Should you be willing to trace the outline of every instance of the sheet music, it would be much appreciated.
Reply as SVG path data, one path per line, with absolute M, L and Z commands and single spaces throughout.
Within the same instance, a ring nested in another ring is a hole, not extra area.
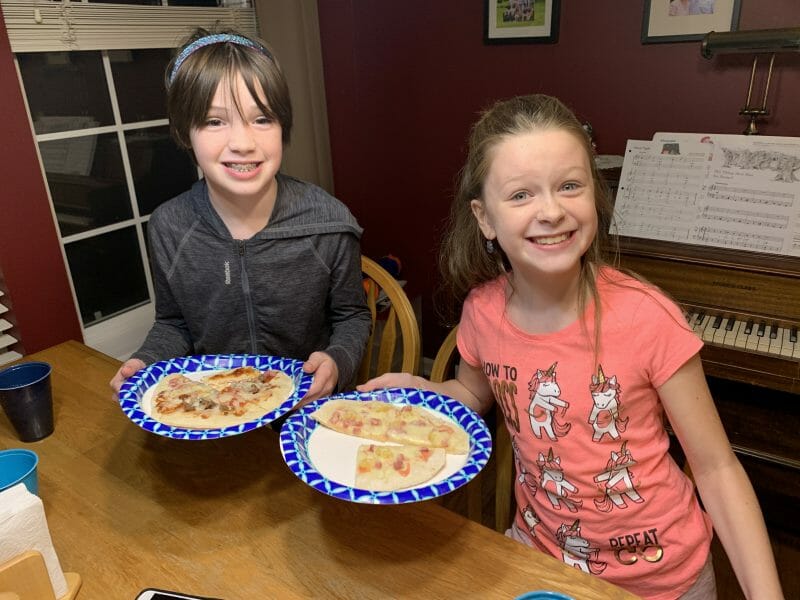
M 657 133 L 652 141 L 628 140 L 615 206 L 616 232 L 627 236 L 800 257 L 800 138 L 709 134 Z

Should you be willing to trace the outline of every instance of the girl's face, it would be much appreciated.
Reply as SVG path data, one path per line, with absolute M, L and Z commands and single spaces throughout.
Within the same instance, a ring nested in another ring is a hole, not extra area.
M 222 81 L 219 85 L 210 106 L 205 123 L 190 132 L 192 150 L 208 184 L 211 197 L 219 201 L 235 202 L 247 199 L 258 200 L 277 190 L 275 178 L 282 160 L 282 129 L 279 123 L 264 115 L 250 94 L 243 79 L 237 75 L 234 88 L 244 116 L 240 115 L 230 91 L 228 81 Z M 259 89 L 260 99 L 266 103 L 263 90 Z
M 574 135 L 563 130 L 552 129 L 508 136 L 490 151 L 491 164 L 484 184 L 482 200 L 472 200 L 472 208 L 484 236 L 500 244 L 516 274 L 527 277 L 550 276 L 577 276 L 580 271 L 580 259 L 593 243 L 598 227 L 590 159 L 583 145 Z

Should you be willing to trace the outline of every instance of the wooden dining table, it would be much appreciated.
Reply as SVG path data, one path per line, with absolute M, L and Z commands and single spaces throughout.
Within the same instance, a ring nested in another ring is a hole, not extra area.
M 367 599 L 512 598 L 532 590 L 556 590 L 580 600 L 634 599 L 633 595 L 444 508 L 435 501 L 397 505 L 365 505 L 332 498 L 309 487 L 291 472 L 281 456 L 277 433 L 268 427 L 224 439 L 200 441 L 173 440 L 145 431 L 124 416 L 108 385 L 121 362 L 72 340 L 22 358 L 51 363 L 55 432 L 37 443 L 21 443 L 5 415 L 0 415 L 0 448 L 29 448 L 39 455 L 39 490 L 54 546 L 63 570 L 78 573 L 82 579 L 78 600 L 114 599 L 133 600 L 141 589 L 151 587 L 223 599 L 318 598 Z

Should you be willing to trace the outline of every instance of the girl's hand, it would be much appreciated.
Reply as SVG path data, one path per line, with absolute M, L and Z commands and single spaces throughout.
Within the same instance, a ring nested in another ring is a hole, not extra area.
M 338 367 L 330 355 L 324 352 L 317 351 L 312 353 L 302 366 L 305 373 L 313 374 L 313 382 L 307 393 L 298 405 L 298 408 L 312 401 L 325 396 L 331 395 L 336 387 L 338 380 Z
M 114 393 L 114 398 L 116 401 L 116 397 L 119 393 L 122 383 L 128 378 L 138 371 L 142 369 L 146 366 L 144 362 L 139 359 L 133 358 L 122 364 L 122 365 L 110 382 L 110 386 Z
M 357 391 L 365 392 L 383 388 L 392 387 L 412 388 L 429 389 L 428 382 L 424 378 L 406 373 L 386 373 L 370 380 L 356 387 Z

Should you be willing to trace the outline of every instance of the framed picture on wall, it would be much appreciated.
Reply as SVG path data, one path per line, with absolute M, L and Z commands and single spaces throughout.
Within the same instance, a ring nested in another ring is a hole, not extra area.
M 741 0 L 645 0 L 641 43 L 656 43 L 701 40 L 709 31 L 722 32 L 735 31 L 738 26 Z
M 560 7 L 560 0 L 485 0 L 485 13 L 484 42 L 490 44 L 527 43 L 556 43 L 558 38 Z

